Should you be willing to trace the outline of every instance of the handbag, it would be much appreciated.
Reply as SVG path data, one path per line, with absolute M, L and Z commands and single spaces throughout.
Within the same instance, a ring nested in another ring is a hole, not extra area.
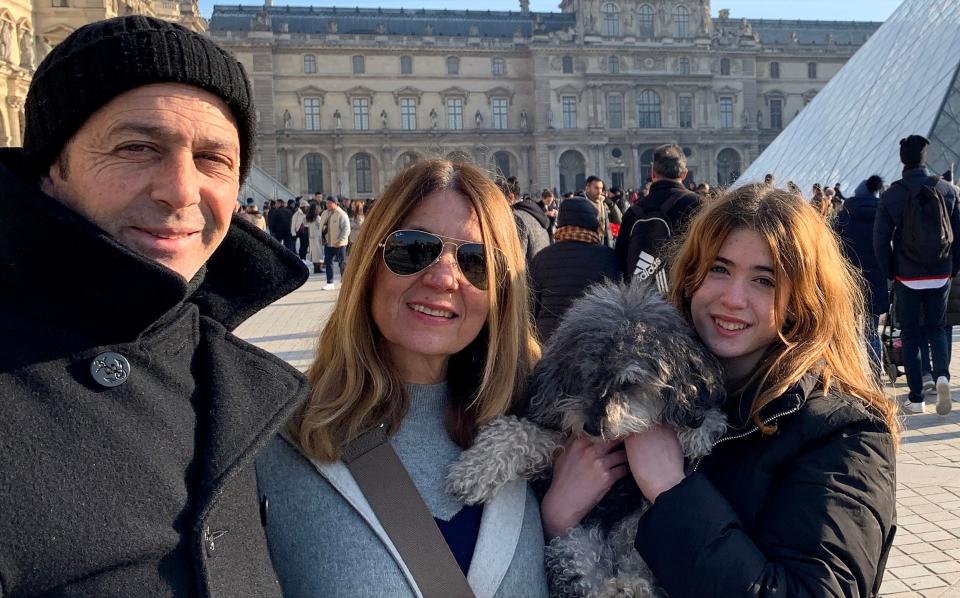
M 474 598 L 474 594 L 427 507 L 399 458 L 387 440 L 386 427 L 381 424 L 350 441 L 344 449 L 342 460 L 354 478 L 387 534 L 396 548 L 425 598 Z

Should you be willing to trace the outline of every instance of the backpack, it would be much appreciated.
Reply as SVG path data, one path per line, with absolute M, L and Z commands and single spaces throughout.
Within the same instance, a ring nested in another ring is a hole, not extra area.
M 933 267 L 949 256 L 954 238 L 945 200 L 935 186 L 941 181 L 940 177 L 933 177 L 933 185 L 924 184 L 918 187 L 911 187 L 901 181 L 897 182 L 907 190 L 907 198 L 904 203 L 900 228 L 898 248 L 902 255 L 920 266 Z
M 635 278 L 643 282 L 654 276 L 658 289 L 666 296 L 668 289 L 667 274 L 661 257 L 664 246 L 673 233 L 667 215 L 682 196 L 676 193 L 657 208 L 645 210 L 639 202 L 632 207 L 638 218 L 630 230 L 626 276 L 628 280 Z

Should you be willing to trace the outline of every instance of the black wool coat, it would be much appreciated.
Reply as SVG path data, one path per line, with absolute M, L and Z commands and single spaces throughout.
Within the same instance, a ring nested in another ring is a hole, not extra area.
M 728 598 L 732 597 L 793 598 L 835 596 L 867 598 L 876 596 L 895 531 L 895 457 L 892 437 L 883 423 L 866 411 L 856 400 L 833 393 L 824 397 L 811 392 L 815 380 L 810 376 L 764 409 L 762 418 L 777 424 L 777 432 L 771 436 L 762 436 L 748 420 L 749 404 L 734 399 L 727 405 L 733 427 L 698 464 L 697 471 L 661 495 L 640 521 L 635 546 L 671 598 Z
M 529 271 L 531 286 L 534 302 L 534 316 L 538 334 L 542 342 L 546 342 L 553 333 L 572 302 L 581 296 L 590 285 L 607 280 L 618 281 L 622 278 L 612 249 L 606 246 L 576 241 L 562 241 L 543 249 L 532 260 Z
M 306 395 L 306 381 L 297 371 L 275 357 L 233 336 L 230 331 L 258 310 L 301 285 L 308 275 L 296 256 L 246 222 L 235 218 L 227 236 L 199 276 L 188 284 L 176 273 L 123 247 L 105 233 L 49 197 L 19 173 L 25 172 L 18 150 L 0 151 L 0 356 L 0 597 L 94 597 L 214 596 L 227 598 L 279 596 L 261 522 L 266 505 L 258 501 L 253 458 Z M 118 386 L 104 386 L 96 363 L 115 364 L 105 353 L 120 354 L 130 367 Z

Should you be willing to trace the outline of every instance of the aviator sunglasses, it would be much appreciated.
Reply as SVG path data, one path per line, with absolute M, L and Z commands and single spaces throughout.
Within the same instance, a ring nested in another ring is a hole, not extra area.
M 487 265 L 484 244 L 440 236 L 432 233 L 416 230 L 398 230 L 390 234 L 378 245 L 383 251 L 383 261 L 391 272 L 399 276 L 410 276 L 420 273 L 438 261 L 446 245 L 454 245 L 457 266 L 469 283 L 480 290 L 488 289 Z M 499 250 L 495 248 L 494 254 L 498 256 L 498 262 L 502 262 L 502 256 L 498 255 Z M 498 263 L 498 273 L 502 269 Z

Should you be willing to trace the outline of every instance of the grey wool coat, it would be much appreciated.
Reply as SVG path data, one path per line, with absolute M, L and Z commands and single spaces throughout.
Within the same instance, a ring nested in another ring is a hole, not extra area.
M 18 149 L 0 151 L 0 355 L 0 597 L 261 597 L 281 595 L 269 558 L 261 517 L 267 507 L 258 500 L 253 459 L 306 395 L 306 381 L 292 367 L 232 335 L 231 330 L 259 309 L 301 285 L 308 275 L 297 257 L 248 223 L 236 217 L 226 238 L 208 262 L 204 274 L 187 283 L 175 273 L 131 251 L 42 192 L 26 176 Z M 105 386 L 97 361 L 117 365 L 107 353 L 119 354 L 130 365 L 119 386 Z

